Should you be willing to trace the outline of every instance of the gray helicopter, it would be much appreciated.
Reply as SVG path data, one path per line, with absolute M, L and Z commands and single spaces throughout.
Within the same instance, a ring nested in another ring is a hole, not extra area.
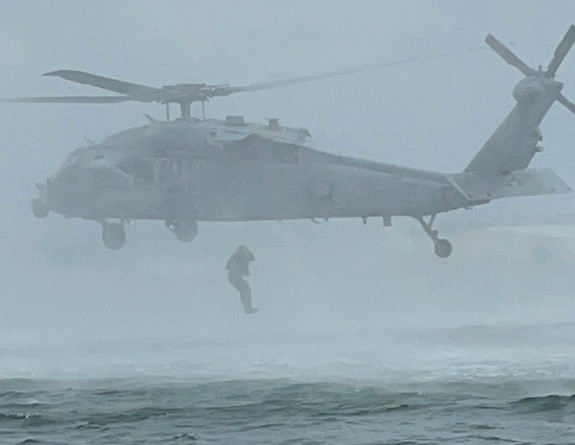
M 437 214 L 487 203 L 498 198 L 571 192 L 570 187 L 549 169 L 526 169 L 534 155 L 541 151 L 539 125 L 554 102 L 558 101 L 575 114 L 575 106 L 561 94 L 563 84 L 554 80 L 557 69 L 575 41 L 575 29 L 572 25 L 558 46 L 547 70 L 530 68 L 490 34 L 485 42 L 507 62 L 520 70 L 526 76 L 512 91 L 517 104 L 463 171 L 455 174 L 445 174 L 336 155 L 312 149 L 305 144 L 310 134 L 306 129 L 282 127 L 276 118 L 263 125 L 247 124 L 241 116 L 229 116 L 224 120 L 205 119 L 205 102 L 216 97 L 279 87 L 357 72 L 374 66 L 238 87 L 224 85 L 184 84 L 155 88 L 72 70 L 61 70 L 45 74 L 111 91 L 122 95 L 13 98 L 4 101 L 36 103 L 82 103 L 159 102 L 167 107 L 167 122 L 151 120 L 149 124 L 112 135 L 99 144 L 80 148 L 72 152 L 58 171 L 38 186 L 40 193 L 32 202 L 34 216 L 45 217 L 52 211 L 67 216 L 97 221 L 102 225 L 104 245 L 111 249 L 120 249 L 126 242 L 125 223 L 137 219 L 163 220 L 181 242 L 190 242 L 196 237 L 199 221 L 251 221 L 359 217 L 365 222 L 369 217 L 381 217 L 385 226 L 391 226 L 393 216 L 404 216 L 416 219 L 433 241 L 436 255 L 444 259 L 453 252 L 450 242 L 439 237 L 433 225 Z M 192 118 L 190 105 L 200 101 L 204 119 Z M 180 105 L 181 117 L 170 122 L 169 104 Z

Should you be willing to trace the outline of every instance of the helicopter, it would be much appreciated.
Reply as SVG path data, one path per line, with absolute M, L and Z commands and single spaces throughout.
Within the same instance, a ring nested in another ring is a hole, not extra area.
M 58 170 L 45 181 L 37 184 L 39 196 L 31 201 L 35 217 L 46 217 L 51 211 L 65 216 L 95 221 L 101 224 L 103 244 L 110 249 L 121 249 L 126 243 L 125 224 L 133 220 L 161 220 L 181 242 L 192 242 L 198 233 L 198 222 L 229 221 L 275 221 L 305 219 L 360 218 L 365 222 L 371 217 L 382 218 L 384 228 L 391 226 L 393 217 L 411 217 L 418 221 L 433 243 L 435 255 L 446 259 L 452 252 L 452 243 L 440 237 L 433 225 L 437 214 L 486 204 L 495 199 L 570 192 L 571 188 L 550 169 L 527 169 L 535 154 L 542 151 L 539 126 L 552 104 L 557 100 L 575 114 L 575 105 L 560 93 L 564 85 L 554 79 L 557 70 L 575 41 L 575 26 L 571 26 L 559 44 L 547 69 L 532 69 L 489 33 L 485 41 L 490 48 L 525 75 L 512 92 L 517 104 L 462 172 L 446 174 L 333 154 L 311 148 L 307 142 L 310 134 L 306 129 L 281 126 L 278 119 L 271 119 L 265 124 L 249 124 L 240 116 L 228 116 L 223 120 L 205 119 L 205 103 L 213 98 L 280 87 L 358 72 L 366 68 L 350 69 L 317 75 L 236 87 L 227 85 L 181 84 L 157 88 L 73 70 L 59 70 L 44 74 L 121 94 L 104 96 L 22 97 L 2 100 L 3 102 L 109 104 L 131 101 L 160 103 L 166 106 L 167 121 L 150 120 L 147 125 L 129 129 L 110 136 L 101 142 L 74 150 Z M 192 117 L 191 103 L 202 103 L 203 119 Z M 170 104 L 180 105 L 180 117 L 170 121 Z

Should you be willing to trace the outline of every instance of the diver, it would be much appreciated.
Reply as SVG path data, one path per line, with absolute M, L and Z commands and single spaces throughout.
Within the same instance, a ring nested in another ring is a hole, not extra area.
M 246 314 L 251 314 L 257 312 L 258 309 L 252 306 L 252 293 L 248 282 L 243 278 L 250 275 L 249 268 L 249 263 L 255 260 L 255 256 L 246 246 L 242 245 L 237 247 L 236 251 L 230 257 L 225 268 L 228 270 L 228 280 L 240 293 L 240 298 Z

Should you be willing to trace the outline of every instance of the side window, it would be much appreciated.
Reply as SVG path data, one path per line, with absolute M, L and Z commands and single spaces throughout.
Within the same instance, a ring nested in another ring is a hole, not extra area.
M 162 160 L 160 164 L 159 177 L 160 181 L 170 180 L 177 179 L 181 177 L 183 173 L 183 167 L 182 160 Z
M 152 183 L 154 178 L 153 167 L 153 162 L 150 160 L 137 157 L 133 157 L 126 160 L 121 163 L 119 167 L 122 171 L 134 177 L 136 184 L 148 184 Z
M 158 185 L 163 192 L 172 193 L 178 193 L 183 185 L 184 169 L 183 161 L 180 159 L 163 159 L 158 161 L 159 163 L 157 172 L 158 176 Z

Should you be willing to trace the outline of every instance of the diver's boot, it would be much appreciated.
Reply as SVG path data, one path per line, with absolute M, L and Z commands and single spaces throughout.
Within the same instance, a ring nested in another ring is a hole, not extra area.
M 252 314 L 258 312 L 258 309 L 253 307 L 247 307 L 244 309 L 246 314 Z

